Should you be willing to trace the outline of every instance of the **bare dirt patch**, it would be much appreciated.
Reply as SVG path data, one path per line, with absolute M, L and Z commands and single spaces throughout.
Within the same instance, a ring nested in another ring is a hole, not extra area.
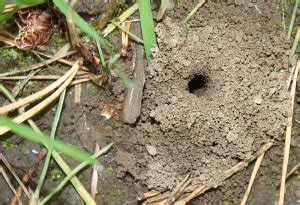
M 158 43 L 152 63 L 147 70 L 147 76 L 144 94 L 142 116 L 136 127 L 137 134 L 125 137 L 130 149 L 118 149 L 117 160 L 123 167 L 123 174 L 130 173 L 135 179 L 139 180 L 149 188 L 162 191 L 171 189 L 190 172 L 195 183 L 209 184 L 213 186 L 218 182 L 225 171 L 242 160 L 250 158 L 268 139 L 280 139 L 286 125 L 288 96 L 284 82 L 279 80 L 279 72 L 289 68 L 287 57 L 290 45 L 283 32 L 274 28 L 274 5 L 265 4 L 260 8 L 261 14 L 253 7 L 215 4 L 210 2 L 201 9 L 190 23 L 190 27 L 187 32 L 183 27 L 182 19 L 187 11 L 183 8 L 168 15 L 164 21 L 157 26 Z

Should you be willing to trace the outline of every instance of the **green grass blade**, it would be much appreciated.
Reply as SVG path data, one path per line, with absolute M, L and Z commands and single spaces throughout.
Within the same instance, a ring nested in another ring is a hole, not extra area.
M 17 5 L 26 5 L 33 6 L 45 3 L 45 0 L 10 0 L 9 3 L 13 3 Z
M 120 65 L 118 63 L 114 63 L 112 66 L 113 69 L 116 73 L 121 79 L 124 84 L 126 87 L 130 87 L 132 85 L 132 81 L 130 80 L 126 74 L 122 69 Z
M 104 57 L 101 46 L 106 45 L 102 42 L 104 42 L 104 39 L 101 37 L 100 36 L 93 27 L 92 27 L 75 12 L 67 3 L 62 0 L 53 0 L 53 2 L 60 10 L 65 16 L 70 15 L 71 15 L 72 18 L 75 24 L 83 31 L 88 35 L 96 40 L 97 45 L 101 62 L 104 67 L 106 67 L 106 63 Z
M 40 193 L 46 177 L 48 170 L 50 162 L 53 149 L 54 148 L 50 148 L 47 153 L 47 155 L 44 164 L 39 180 L 35 191 L 31 201 L 34 205 L 39 199 Z M 61 94 L 59 100 L 55 115 L 54 120 L 52 126 L 51 132 L 50 136 L 52 140 L 53 138 L 54 140 L 56 132 L 57 128 L 60 118 L 64 101 L 66 92 L 66 90 L 64 90 Z
M 145 52 L 148 65 L 149 64 L 151 60 L 151 49 L 154 45 L 156 42 L 156 37 L 154 31 L 154 25 L 152 13 L 151 8 L 150 0 L 138 0 L 139 12 L 141 22 L 141 26 L 143 39 L 145 50 Z
M 112 23 L 120 29 L 129 35 L 132 39 L 141 44 L 143 44 L 143 40 L 133 33 L 131 32 L 126 28 L 121 25 L 117 22 L 113 20 L 111 20 Z
M 294 3 L 294 8 L 292 16 L 290 21 L 288 33 L 288 37 L 290 40 L 293 31 L 295 19 L 296 19 L 297 12 L 299 4 L 299 0 L 296 0 L 295 5 Z
M 2 0 L 1 2 L 0 0 L 0 17 L 2 15 L 6 4 L 6 0 Z
M 54 140 L 43 134 L 35 132 L 34 130 L 29 127 L 22 124 L 17 124 L 8 118 L 2 115 L 0 115 L 0 125 L 9 127 L 13 132 L 30 140 L 38 143 L 43 144 L 49 149 L 51 147 L 57 150 L 62 152 L 67 155 L 75 159 L 83 161 L 88 161 L 91 163 L 96 161 L 91 159 L 89 154 L 79 149 L 72 146 L 66 144 L 58 140 Z
M 288 62 L 291 63 L 292 60 L 297 50 L 298 45 L 300 38 L 300 34 L 298 31 L 297 33 L 294 40 L 290 53 Z
M 65 177 L 63 181 L 61 181 L 59 185 L 47 196 L 42 200 L 40 204 L 42 205 L 48 202 L 51 198 L 54 195 L 62 189 L 69 180 L 75 176 L 75 175 L 89 164 L 88 162 L 83 162 L 80 164 L 74 169 Z M 113 145 L 113 143 L 110 143 L 98 152 L 93 155 L 92 156 L 91 158 L 95 160 L 102 155 L 108 152 L 109 150 Z

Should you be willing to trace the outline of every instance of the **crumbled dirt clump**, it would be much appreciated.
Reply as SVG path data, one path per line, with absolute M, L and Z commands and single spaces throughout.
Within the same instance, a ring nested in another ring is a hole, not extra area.
M 289 95 L 286 90 L 285 82 L 279 79 L 280 70 L 288 70 L 288 59 L 289 43 L 282 31 L 275 28 L 273 18 L 274 5 L 265 4 L 260 7 L 260 13 L 253 7 L 226 5 L 207 3 L 195 16 L 189 24 L 189 29 L 185 30 L 182 21 L 187 11 L 182 8 L 168 15 L 164 21 L 157 26 L 158 42 L 151 65 L 147 69 L 147 76 L 144 94 L 142 116 L 135 129 L 137 133 L 126 137 L 126 148 L 117 150 L 117 161 L 123 167 L 118 169 L 121 177 L 128 173 L 136 179 L 140 180 L 149 187 L 161 191 L 171 189 L 190 172 L 194 183 L 214 185 L 222 178 L 224 172 L 240 161 L 251 157 L 269 139 L 280 139 L 282 133 L 286 124 L 288 101 Z

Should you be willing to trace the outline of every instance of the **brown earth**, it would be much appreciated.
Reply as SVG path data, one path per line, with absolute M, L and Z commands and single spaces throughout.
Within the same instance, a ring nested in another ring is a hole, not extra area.
M 152 63 L 147 70 L 147 76 L 144 94 L 142 116 L 136 127 L 137 133 L 125 137 L 131 149 L 124 150 L 118 149 L 117 159 L 124 168 L 124 173 L 129 172 L 134 178 L 139 180 L 149 188 L 163 191 L 171 189 L 190 172 L 194 183 L 202 183 L 214 186 L 220 179 L 225 171 L 242 160 L 250 158 L 268 139 L 280 139 L 286 125 L 288 96 L 284 82 L 279 80 L 279 72 L 288 70 L 289 66 L 287 56 L 290 45 L 283 32 L 274 27 L 272 5 L 266 4 L 260 8 L 261 14 L 251 7 L 207 3 L 197 14 L 190 23 L 188 31 L 183 30 L 182 16 L 186 16 L 186 10 L 182 8 L 168 15 L 164 21 L 157 26 L 158 46 L 155 50 Z M 156 153 L 148 154 L 147 146 L 155 149 Z

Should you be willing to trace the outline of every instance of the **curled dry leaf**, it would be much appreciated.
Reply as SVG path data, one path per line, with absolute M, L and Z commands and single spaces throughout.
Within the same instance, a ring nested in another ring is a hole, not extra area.
M 123 110 L 124 106 L 124 104 L 123 103 L 120 103 L 116 104 L 115 108 L 118 110 Z
M 49 38 L 51 35 L 53 26 L 52 21 L 51 15 L 48 12 L 37 9 L 33 10 L 30 10 L 26 9 L 25 11 L 21 10 L 18 12 L 21 20 L 25 25 L 24 27 L 20 29 L 19 33 L 15 39 L 14 41 L 16 46 L 20 49 L 25 50 L 33 49 L 36 46 L 46 42 Z
M 119 103 L 114 106 L 113 106 L 111 101 L 108 99 L 107 98 L 104 102 L 103 111 L 102 109 L 101 116 L 103 116 L 107 119 L 109 119 L 115 115 L 116 115 L 118 110 L 122 110 L 123 108 L 123 103 Z

